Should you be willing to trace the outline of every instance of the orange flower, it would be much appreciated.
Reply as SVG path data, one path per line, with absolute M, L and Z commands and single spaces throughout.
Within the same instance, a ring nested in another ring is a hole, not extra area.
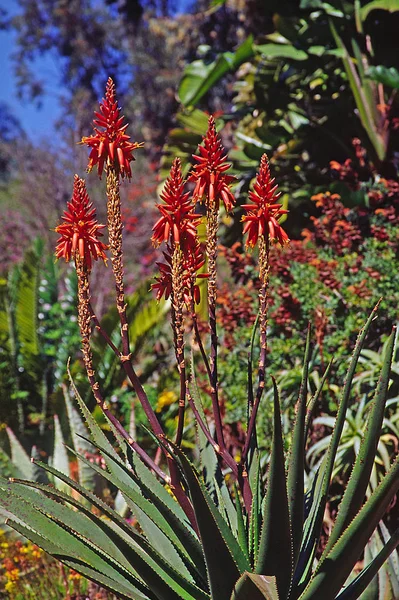
M 214 116 L 210 116 L 208 123 L 208 130 L 206 135 L 203 139 L 203 145 L 197 146 L 201 156 L 193 155 L 193 157 L 199 164 L 194 166 L 188 180 L 196 182 L 194 193 L 194 198 L 201 201 L 204 196 L 211 205 L 214 201 L 218 209 L 220 200 L 223 201 L 227 212 L 231 211 L 235 203 L 235 199 L 229 187 L 232 182 L 236 180 L 234 176 L 224 174 L 231 166 L 229 163 L 225 162 L 227 157 L 221 141 L 216 131 Z
M 249 198 L 252 202 L 252 204 L 241 205 L 248 213 L 241 218 L 244 223 L 243 233 L 248 235 L 246 246 L 254 247 L 260 236 L 276 241 L 282 246 L 290 240 L 287 235 L 278 222 L 278 220 L 281 216 L 289 212 L 283 208 L 281 204 L 276 203 L 280 195 L 275 179 L 271 178 L 269 162 L 266 153 L 262 157 L 259 171 L 254 186 L 254 191 L 249 193 Z
M 67 203 L 67 208 L 62 217 L 62 223 L 55 228 L 55 231 L 60 234 L 60 238 L 58 239 L 55 253 L 57 258 L 63 257 L 68 262 L 75 257 L 76 251 L 83 260 L 89 272 L 92 267 L 92 258 L 96 260 L 101 257 L 106 263 L 106 258 L 105 251 L 108 247 L 98 239 L 103 235 L 101 232 L 105 225 L 98 224 L 96 217 L 96 211 L 88 195 L 84 180 L 75 175 L 73 193 L 71 201 Z
M 94 166 L 98 164 L 98 173 L 101 178 L 104 167 L 111 166 L 115 168 L 122 176 L 130 179 L 132 175 L 130 166 L 130 162 L 134 160 L 133 151 L 144 144 L 130 141 L 130 136 L 126 134 L 126 130 L 129 125 L 124 123 L 125 117 L 120 115 L 121 110 L 118 106 L 116 96 L 115 84 L 110 77 L 107 82 L 105 97 L 100 104 L 100 112 L 95 112 L 96 119 L 93 121 L 95 134 L 88 137 L 83 137 L 81 143 L 87 145 L 91 150 L 89 157 L 88 171 L 90 172 Z
M 201 219 L 200 215 L 194 213 L 194 208 L 188 193 L 184 193 L 184 187 L 185 183 L 182 176 L 180 159 L 176 158 L 173 162 L 169 177 L 166 181 L 164 189 L 160 197 L 165 203 L 156 205 L 162 215 L 153 227 L 152 243 L 157 246 L 163 242 L 172 243 L 180 246 L 183 252 L 187 250 L 194 250 L 197 242 L 197 227 Z

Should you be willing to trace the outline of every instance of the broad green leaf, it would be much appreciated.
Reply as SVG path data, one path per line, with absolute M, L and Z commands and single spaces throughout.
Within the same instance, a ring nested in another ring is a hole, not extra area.
M 250 59 L 253 55 L 253 39 L 250 35 L 235 52 L 223 52 L 213 63 L 207 64 L 201 60 L 197 60 L 188 65 L 185 69 L 178 91 L 179 98 L 183 105 L 188 106 L 195 106 L 208 91 L 215 84 L 227 73 L 235 70 L 244 62 Z
M 366 72 L 365 76 L 373 80 L 393 88 L 395 89 L 399 89 L 399 71 L 393 67 L 389 68 L 383 65 L 376 66 L 370 66 Z
M 230 600 L 279 600 L 276 583 L 276 578 L 268 576 L 245 572 L 237 582 Z
M 286 598 L 290 587 L 293 563 L 291 529 L 285 471 L 284 443 L 282 435 L 281 412 L 276 382 L 273 378 L 274 392 L 274 420 L 273 439 L 263 517 L 263 522 L 258 557 L 255 572 L 260 575 L 276 576 L 277 587 L 281 598 Z
M 367 18 L 370 12 L 374 10 L 385 10 L 391 12 L 399 11 L 399 0 L 374 0 L 363 6 L 360 10 L 360 15 L 363 22 Z
M 298 49 L 291 45 L 269 43 L 269 44 L 256 45 L 255 50 L 268 58 L 286 58 L 298 61 L 302 61 L 307 59 L 309 57 L 305 51 Z
M 339 35 L 332 21 L 331 20 L 330 26 L 338 48 L 345 54 L 342 59 L 351 89 L 359 114 L 361 122 L 368 135 L 370 140 L 379 159 L 382 160 L 385 158 L 386 150 L 386 144 L 384 138 L 378 130 L 373 117 L 374 105 L 369 102 L 359 75 L 343 41 Z
M 21 355 L 28 361 L 32 356 L 36 357 L 39 353 L 38 330 L 38 298 L 39 266 L 38 255 L 34 248 L 25 254 L 24 260 L 20 269 L 20 274 L 17 299 L 15 310 L 15 319 Z

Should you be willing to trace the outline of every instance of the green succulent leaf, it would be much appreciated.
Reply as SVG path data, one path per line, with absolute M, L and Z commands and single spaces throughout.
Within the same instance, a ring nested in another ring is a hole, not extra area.
M 240 578 L 236 585 L 230 600 L 279 600 L 276 582 L 276 578 L 268 576 L 245 572 Z
M 238 542 L 220 513 L 192 465 L 180 449 L 173 445 L 173 449 L 177 456 L 187 482 L 190 496 L 194 509 L 206 561 L 212 597 L 221 600 L 229 600 L 233 588 L 241 573 L 250 568 L 247 559 Z
M 7 524 L 22 535 L 59 560 L 69 567 L 101 585 L 112 593 L 116 593 L 125 600 L 156 600 L 156 598 L 149 590 L 144 596 L 130 584 L 128 585 L 116 581 L 102 572 L 97 570 L 93 567 L 84 563 L 81 559 L 65 551 L 65 548 L 44 537 L 35 531 L 19 522 L 9 519 Z
M 340 592 L 336 598 L 336 600 L 357 600 L 368 587 L 384 563 L 399 544 L 399 529 L 397 529 L 390 539 L 385 544 L 374 560 L 367 565 L 357 576 L 357 577 Z
M 11 428 L 7 427 L 6 429 L 9 441 L 11 453 L 11 461 L 17 468 L 24 478 L 29 479 L 33 479 L 33 469 L 30 457 L 26 452 Z
M 323 554 L 322 560 L 327 556 L 330 550 L 362 506 L 373 467 L 383 420 L 387 391 L 389 382 L 390 372 L 395 342 L 396 329 L 395 327 L 390 336 L 386 349 L 381 373 L 365 430 L 351 475 L 342 499 L 334 526 Z
M 289 455 L 287 485 L 292 533 L 293 555 L 295 565 L 299 552 L 301 543 L 304 517 L 304 476 L 305 454 L 305 429 L 308 380 L 309 365 L 311 349 L 311 329 L 309 324 L 307 335 L 305 351 L 304 364 L 296 414 L 296 419 L 294 427 L 292 445 Z
M 54 415 L 54 445 L 51 463 L 53 467 L 62 472 L 66 475 L 69 475 L 69 461 L 61 428 L 59 420 L 58 415 Z M 56 487 L 57 487 L 63 491 L 67 491 L 70 487 L 56 479 L 55 483 Z
M 349 365 L 334 427 L 327 452 L 317 473 L 309 499 L 311 504 L 305 523 L 303 540 L 296 570 L 294 577 L 294 582 L 305 587 L 311 575 L 313 562 L 320 534 L 325 507 L 336 455 L 344 424 L 352 389 L 353 380 L 363 345 L 371 324 L 375 317 L 379 304 L 379 302 L 372 311 L 365 325 L 359 334 Z
M 260 541 L 258 559 L 255 570 L 256 574 L 275 576 L 280 598 L 286 598 L 290 587 L 293 563 L 291 529 L 285 470 L 284 447 L 281 422 L 281 413 L 277 387 L 275 380 L 273 378 L 274 394 L 274 426 L 272 447 L 268 478 L 268 483 L 264 506 L 263 523 Z
M 334 598 L 345 582 L 367 543 L 368 540 L 391 502 L 392 498 L 399 488 L 399 457 L 397 457 L 390 470 L 356 516 L 352 522 L 346 529 L 326 557 L 318 566 L 307 587 L 301 595 L 299 600 L 315 600 L 319 598 Z

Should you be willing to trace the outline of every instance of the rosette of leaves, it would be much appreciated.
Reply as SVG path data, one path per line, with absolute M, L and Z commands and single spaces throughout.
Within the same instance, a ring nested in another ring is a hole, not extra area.
M 228 487 L 212 445 L 207 444 L 205 435 L 200 431 L 201 467 L 195 467 L 181 449 L 164 438 L 154 440 L 166 448 L 180 471 L 184 489 L 195 516 L 194 524 L 190 523 L 168 484 L 159 480 L 116 432 L 117 451 L 98 426 L 76 390 L 76 397 L 91 433 L 92 446 L 101 452 L 107 467 L 107 471 L 78 454 L 80 462 L 89 466 L 121 491 L 139 527 L 121 516 L 89 490 L 49 465 L 42 465 L 45 470 L 71 487 L 71 494 L 47 485 L 14 479 L 0 482 L 0 503 L 12 516 L 7 523 L 67 565 L 117 594 L 120 598 L 138 600 L 317 600 L 347 600 L 360 597 L 399 542 L 399 531 L 387 536 L 359 574 L 351 573 L 399 487 L 399 457 L 395 460 L 378 486 L 364 503 L 382 424 L 394 344 L 394 331 L 390 336 L 363 437 L 330 537 L 323 550 L 318 552 L 323 519 L 336 455 L 344 425 L 355 372 L 365 336 L 375 315 L 373 310 L 357 341 L 343 388 L 330 444 L 318 469 L 305 491 L 304 486 L 305 447 L 312 405 L 316 402 L 319 390 L 307 406 L 307 386 L 310 351 L 310 332 L 308 337 L 291 448 L 285 457 L 277 386 L 274 382 L 274 431 L 270 462 L 265 485 L 258 451 L 254 444 L 249 478 L 252 494 L 251 510 L 247 514 L 236 486 Z M 201 406 L 192 380 L 192 392 L 199 411 Z

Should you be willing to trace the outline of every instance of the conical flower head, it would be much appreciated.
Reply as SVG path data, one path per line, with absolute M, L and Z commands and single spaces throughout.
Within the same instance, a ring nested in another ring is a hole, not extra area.
M 232 166 L 226 162 L 227 156 L 221 140 L 216 131 L 214 116 L 210 116 L 208 123 L 208 130 L 206 135 L 203 139 L 203 145 L 199 145 L 198 148 L 200 155 L 192 155 L 198 164 L 194 166 L 188 181 L 195 181 L 194 199 L 201 200 L 205 197 L 207 203 L 211 204 L 216 203 L 217 209 L 221 199 L 223 202 L 227 212 L 231 211 L 235 203 L 235 199 L 229 187 L 230 184 L 235 181 L 234 177 L 225 173 Z
M 111 166 L 123 177 L 131 178 L 132 174 L 131 171 L 130 162 L 134 160 L 133 151 L 143 144 L 130 141 L 130 137 L 126 132 L 128 125 L 125 121 L 124 116 L 120 114 L 121 110 L 118 106 L 114 81 L 110 77 L 107 82 L 105 97 L 101 102 L 99 112 L 95 112 L 96 119 L 93 121 L 94 129 L 94 135 L 87 137 L 83 137 L 81 143 L 87 145 L 91 150 L 89 157 L 88 170 L 90 172 L 98 164 L 98 173 L 101 178 L 104 167 Z
M 101 231 L 105 226 L 98 223 L 96 216 L 96 211 L 88 196 L 84 180 L 75 175 L 73 193 L 71 200 L 67 203 L 67 207 L 62 217 L 62 223 L 55 228 L 55 231 L 60 234 L 57 244 L 55 253 L 58 260 L 61 256 L 68 262 L 78 253 L 88 271 L 92 269 L 92 259 L 96 260 L 100 257 L 105 263 L 106 259 L 105 251 L 108 247 L 98 239 L 103 235 Z
M 280 196 L 275 179 L 271 177 L 269 163 L 266 153 L 262 157 L 259 171 L 254 186 L 254 190 L 249 193 L 249 199 L 253 202 L 250 204 L 242 205 L 247 214 L 242 217 L 244 224 L 243 233 L 248 235 L 246 246 L 254 247 L 260 237 L 277 241 L 282 246 L 290 240 L 286 233 L 278 222 L 278 219 L 283 215 L 289 212 L 276 202 Z
M 164 203 L 156 205 L 161 215 L 153 228 L 152 243 L 157 246 L 164 242 L 179 246 L 183 252 L 194 249 L 197 242 L 197 227 L 202 216 L 195 214 L 193 204 L 190 198 L 190 194 L 184 192 L 184 187 L 185 183 L 182 175 L 180 158 L 176 158 L 173 162 L 169 177 L 166 181 L 161 197 Z

